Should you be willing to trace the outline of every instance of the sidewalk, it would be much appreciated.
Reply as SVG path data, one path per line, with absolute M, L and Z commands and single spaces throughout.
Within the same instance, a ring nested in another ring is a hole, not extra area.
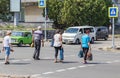
M 113 46 L 109 44 L 108 44 L 105 46 L 103 46 L 97 49 L 101 50 L 113 52 L 120 52 L 120 38 L 118 37 L 116 37 L 115 40 L 114 45 L 114 49 Z M 112 44 L 112 38 L 110 36 L 109 40 L 111 40 L 111 44 Z

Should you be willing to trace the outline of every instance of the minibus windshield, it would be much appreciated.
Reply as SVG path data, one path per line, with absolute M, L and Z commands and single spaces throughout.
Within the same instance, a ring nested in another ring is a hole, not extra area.
M 64 32 L 67 33 L 77 33 L 78 32 L 78 28 L 69 28 Z

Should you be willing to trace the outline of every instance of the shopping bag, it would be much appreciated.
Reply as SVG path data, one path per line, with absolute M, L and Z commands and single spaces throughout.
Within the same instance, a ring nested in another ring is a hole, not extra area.
M 87 60 L 92 61 L 93 60 L 93 56 L 91 52 L 88 52 L 87 55 Z
M 14 50 L 12 49 L 9 50 L 12 52 L 14 52 Z
M 30 43 L 32 44 L 29 46 L 34 47 L 34 43 Z
M 78 57 L 81 58 L 83 57 L 83 50 L 80 50 L 78 54 Z
M 64 60 L 64 50 L 65 49 L 61 48 L 60 53 L 60 60 Z
M 54 43 L 54 39 L 52 39 L 51 42 L 51 47 L 53 47 Z

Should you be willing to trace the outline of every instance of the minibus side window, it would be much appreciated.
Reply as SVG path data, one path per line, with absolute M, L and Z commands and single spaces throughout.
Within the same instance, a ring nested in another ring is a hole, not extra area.
M 79 32 L 83 33 L 83 30 L 81 29 L 80 28 Z

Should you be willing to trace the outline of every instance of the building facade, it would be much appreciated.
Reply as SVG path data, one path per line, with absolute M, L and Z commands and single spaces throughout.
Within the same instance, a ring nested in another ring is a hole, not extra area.
M 23 22 L 44 22 L 45 20 L 44 16 L 43 18 L 43 12 L 44 14 L 43 9 L 44 8 L 39 8 L 38 5 L 38 0 L 21 0 L 21 4 L 22 8 L 21 9 L 21 13 L 22 15 L 20 16 L 24 16 L 21 18 L 25 21 Z M 49 18 L 47 21 L 48 22 L 50 22 Z

